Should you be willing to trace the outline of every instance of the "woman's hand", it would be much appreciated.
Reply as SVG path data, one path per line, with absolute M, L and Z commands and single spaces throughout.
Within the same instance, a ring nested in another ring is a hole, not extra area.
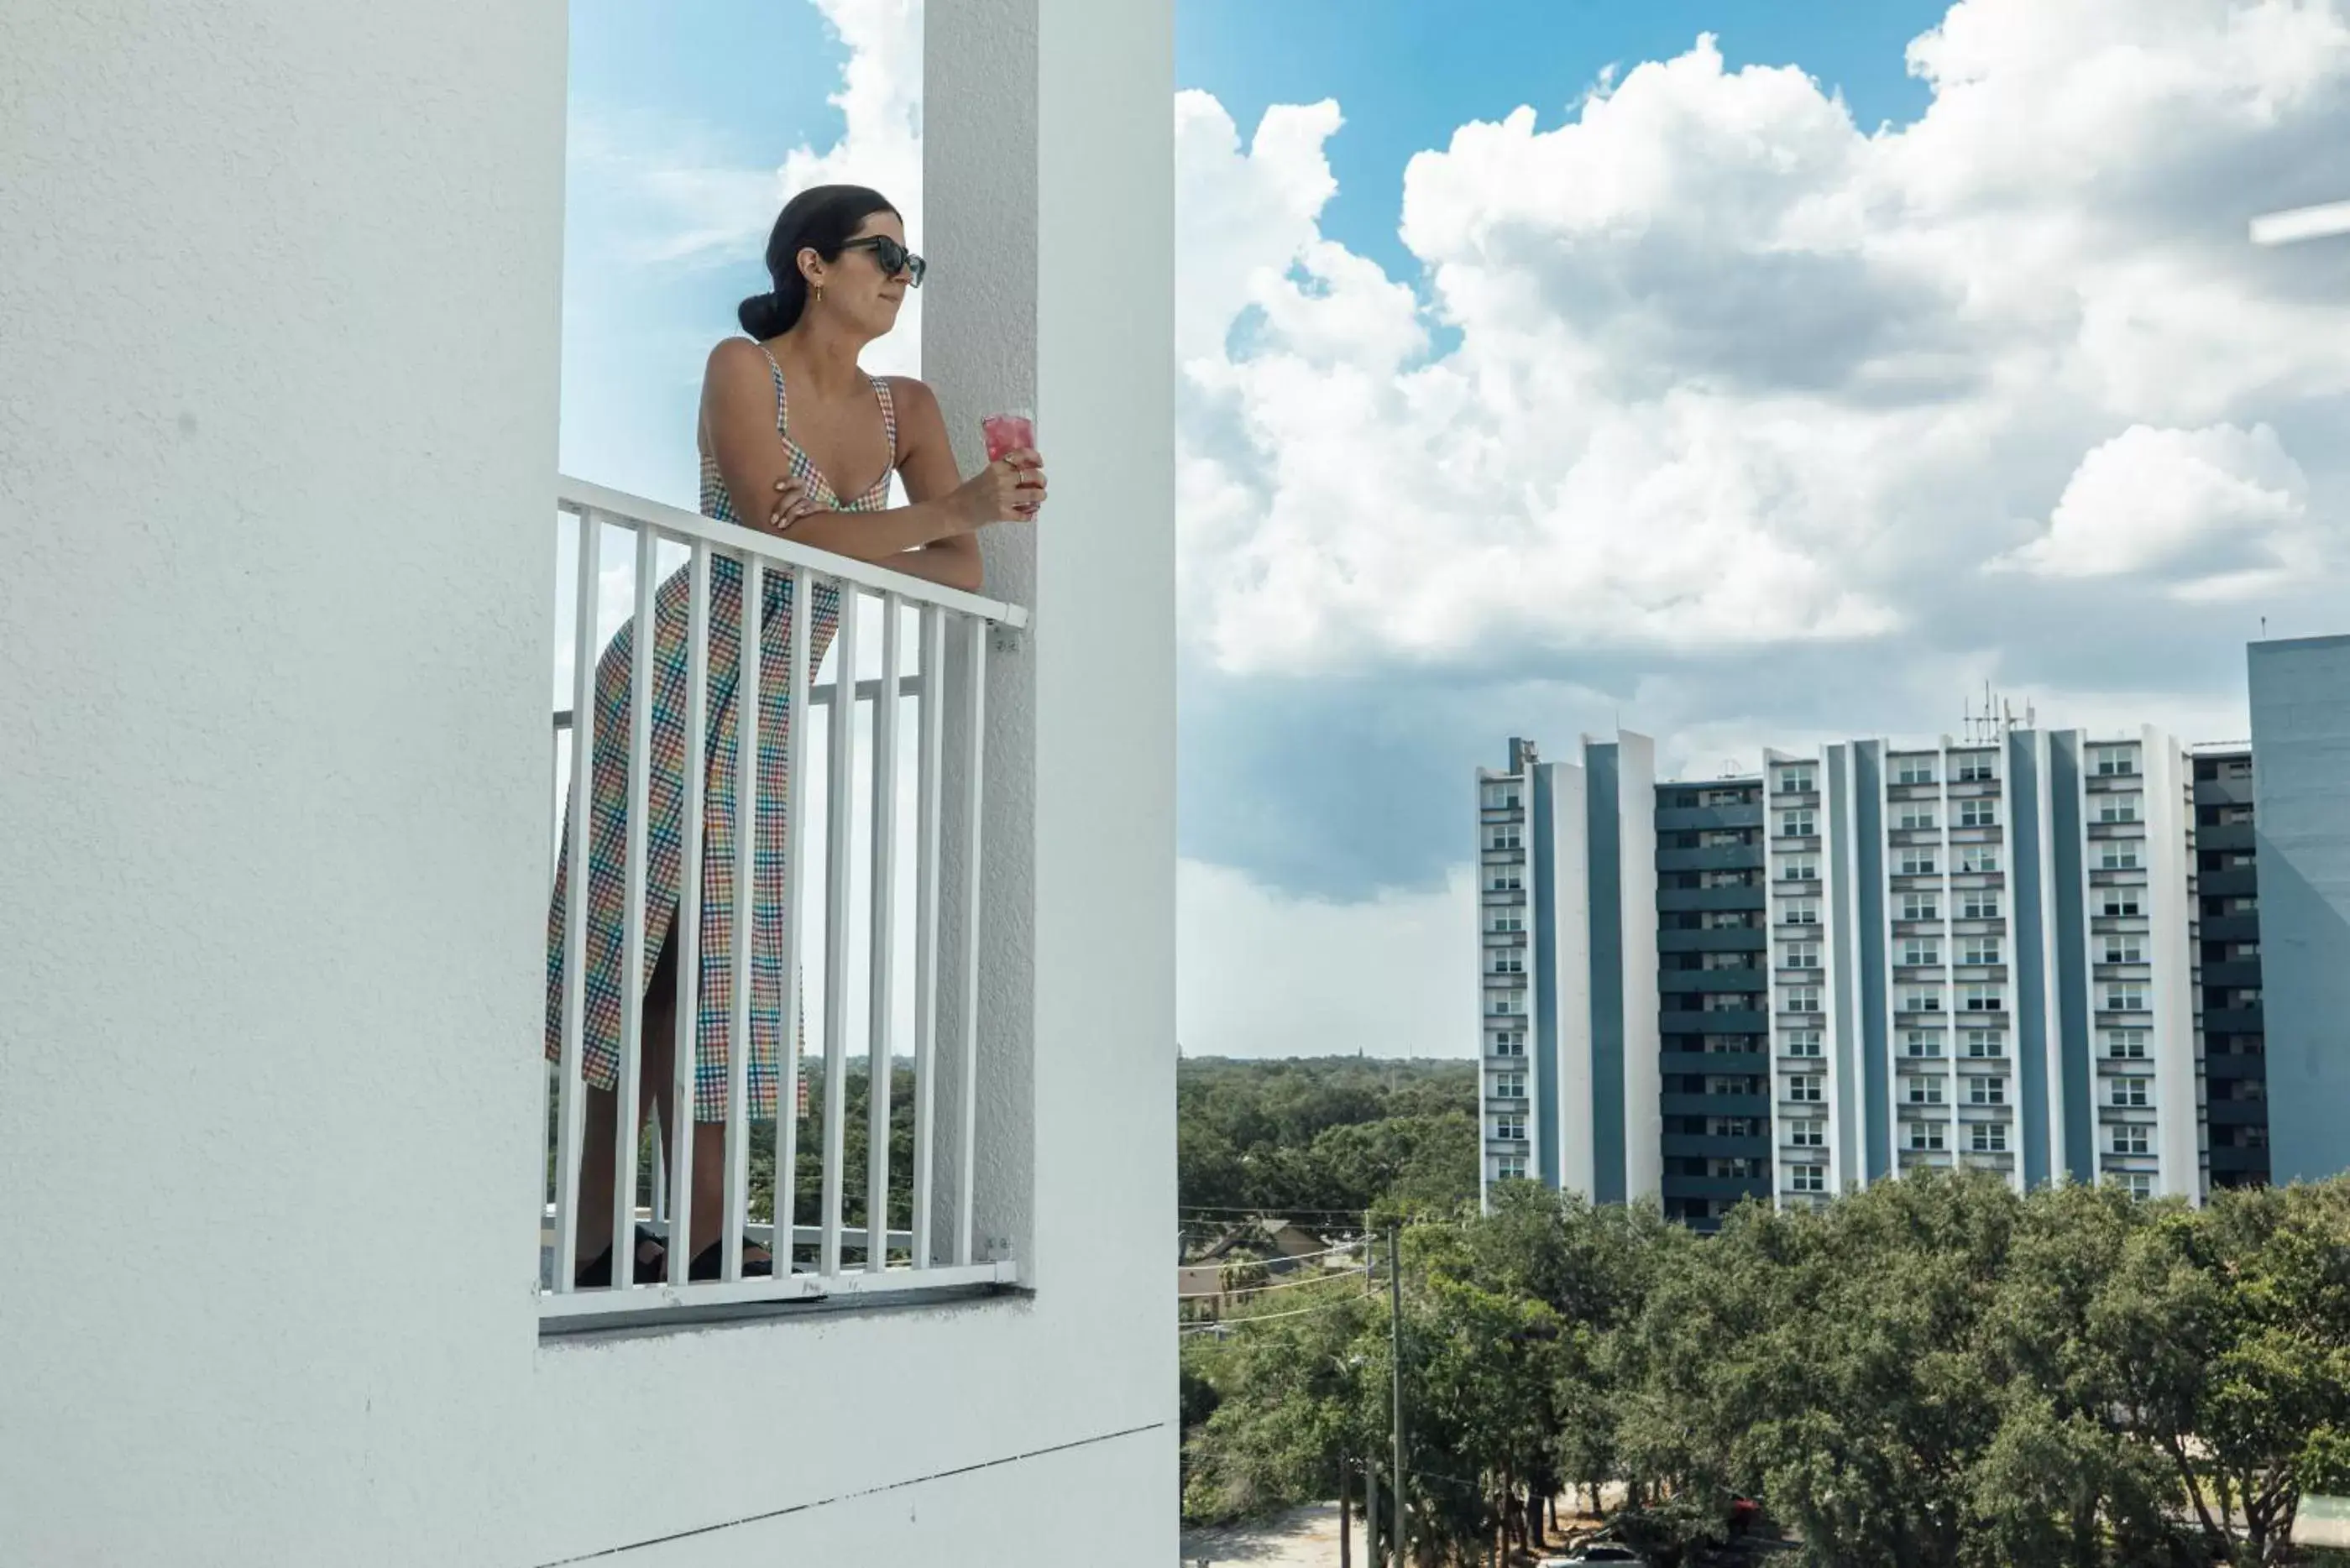
M 1045 499 L 1046 482 L 1040 454 L 1032 450 L 1020 450 L 991 463 L 954 493 L 971 531 L 994 523 L 1032 520 Z
M 769 522 L 776 532 L 784 532 L 802 518 L 825 510 L 816 503 L 802 482 L 789 475 L 775 481 L 775 498 Z

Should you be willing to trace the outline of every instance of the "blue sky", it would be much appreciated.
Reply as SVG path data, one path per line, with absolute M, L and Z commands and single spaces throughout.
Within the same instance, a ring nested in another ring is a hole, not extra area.
M 1177 85 L 1211 91 L 1242 125 L 1253 124 L 1269 105 L 1336 98 L 1348 119 L 1328 151 L 1340 192 L 1324 216 L 1324 232 L 1407 280 L 1419 266 L 1395 235 L 1402 169 L 1416 151 L 1445 146 L 1456 127 L 1471 119 L 1497 119 L 1521 104 L 1534 107 L 1545 126 L 1556 125 L 1606 70 L 1681 54 L 1700 33 L 1716 33 L 1731 66 L 1797 64 L 1844 97 L 1862 126 L 1910 119 L 1926 107 L 1928 92 L 1905 68 L 1906 44 L 1935 23 L 1946 6 L 1929 0 L 1493 0 L 1441 5 L 1405 0 L 1182 0 L 1177 14 Z
M 1180 1033 L 1191 1051 L 1467 1054 L 1474 1041 L 1467 803 L 1472 772 L 1523 733 L 1556 755 L 1619 724 L 1654 735 L 1668 774 L 1856 735 L 1933 736 L 1989 683 L 2054 723 L 2114 730 L 2154 722 L 2191 741 L 2242 734 L 2245 639 L 2341 631 L 2350 582 L 2350 247 L 2254 253 L 2243 237 L 2253 213 L 2343 197 L 2350 121 L 2350 0 L 1177 0 L 1180 691 Z M 918 0 L 576 0 L 565 316 L 563 468 L 629 491 L 692 504 L 692 412 L 704 355 L 761 279 L 764 230 L 795 181 L 853 177 L 901 196 L 920 247 Z M 1905 53 L 1921 35 L 1936 79 L 1912 75 Z

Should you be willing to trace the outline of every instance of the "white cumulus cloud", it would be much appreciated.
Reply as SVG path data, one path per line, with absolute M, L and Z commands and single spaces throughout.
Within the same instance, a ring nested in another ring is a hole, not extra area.
M 2225 425 L 2190 431 L 2135 426 L 2089 452 L 2074 472 L 2052 514 L 2048 534 L 1992 563 L 1997 567 L 2052 577 L 2101 577 L 2151 574 L 2166 578 L 2174 596 L 2189 598 L 2241 597 L 2323 568 L 2324 536 L 2310 524 L 2306 477 L 2266 424 L 2245 430 Z

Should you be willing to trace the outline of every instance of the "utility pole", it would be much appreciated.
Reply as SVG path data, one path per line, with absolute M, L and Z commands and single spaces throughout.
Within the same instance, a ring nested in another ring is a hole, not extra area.
M 1390 1228 L 1389 1241 L 1393 1434 L 1394 1549 L 1395 1568 L 1405 1568 L 1406 1546 L 1405 1426 L 1404 1422 L 1399 1224 Z
M 1379 1568 L 1384 1560 L 1378 1545 L 1379 1502 L 1376 1459 L 1367 1457 L 1364 1462 L 1366 1486 L 1365 1523 L 1367 1568 Z
M 1352 1488 L 1351 1461 L 1342 1456 L 1338 1465 L 1339 1494 L 1339 1568 L 1351 1568 L 1351 1501 Z

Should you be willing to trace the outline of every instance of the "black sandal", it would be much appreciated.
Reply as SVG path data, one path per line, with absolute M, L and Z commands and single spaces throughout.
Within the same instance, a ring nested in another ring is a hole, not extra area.
M 723 1242 L 713 1241 L 691 1259 L 689 1269 L 689 1281 L 717 1281 L 721 1275 Z M 754 1259 L 747 1255 L 748 1249 L 758 1244 L 745 1241 L 746 1254 L 741 1266 L 743 1278 L 772 1277 L 774 1271 L 774 1258 Z
M 640 1224 L 635 1228 L 637 1264 L 633 1278 L 636 1284 L 658 1282 L 665 1272 L 666 1251 L 662 1240 L 647 1226 Z M 604 1289 L 612 1287 L 612 1247 L 608 1246 L 594 1259 L 580 1266 L 575 1276 L 575 1289 Z

